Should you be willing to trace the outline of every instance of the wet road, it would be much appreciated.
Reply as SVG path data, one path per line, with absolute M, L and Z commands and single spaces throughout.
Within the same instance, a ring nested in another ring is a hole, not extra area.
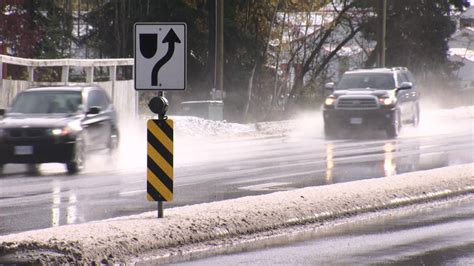
M 223 248 L 221 254 L 227 254 L 180 263 L 176 265 L 335 265 L 378 265 L 382 264 L 397 265 L 472 265 L 474 261 L 474 198 L 473 195 L 452 200 L 386 211 L 380 213 L 365 215 L 356 219 L 340 221 L 336 225 L 315 229 L 311 228 L 292 234 L 285 238 L 281 236 L 257 241 L 249 248 L 247 244 L 245 248 L 233 247 L 234 251 Z
M 165 203 L 165 208 L 267 193 L 298 188 L 388 176 L 401 173 L 473 162 L 474 138 L 472 126 L 467 125 L 447 131 L 422 133 L 408 129 L 397 140 L 388 140 L 381 136 L 333 140 L 328 141 L 321 137 L 310 134 L 294 135 L 283 137 L 221 141 L 187 140 L 176 138 L 174 199 L 173 203 Z M 6 165 L 6 175 L 0 177 L 0 235 L 28 230 L 90 221 L 156 210 L 156 203 L 145 201 L 146 176 L 145 171 L 145 153 L 143 140 L 138 139 L 124 143 L 117 165 L 110 165 L 109 161 L 98 155 L 92 157 L 85 172 L 76 176 L 67 176 L 62 165 L 41 165 L 40 175 L 32 176 L 25 173 L 23 168 L 13 165 Z

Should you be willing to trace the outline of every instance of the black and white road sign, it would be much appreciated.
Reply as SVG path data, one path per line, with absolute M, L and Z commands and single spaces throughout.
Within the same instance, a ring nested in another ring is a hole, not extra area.
M 184 90 L 186 86 L 187 64 L 187 45 L 186 43 L 187 27 L 185 23 L 136 23 L 134 33 L 134 48 L 135 70 L 135 90 Z

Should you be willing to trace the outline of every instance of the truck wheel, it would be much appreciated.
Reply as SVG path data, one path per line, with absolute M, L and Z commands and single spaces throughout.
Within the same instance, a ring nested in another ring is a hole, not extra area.
M 330 139 L 334 137 L 335 133 L 334 127 L 330 125 L 325 123 L 324 126 L 324 134 L 326 139 Z
M 394 120 L 386 129 L 386 134 L 388 138 L 395 138 L 398 136 L 401 129 L 401 121 L 399 112 L 397 112 L 396 111 Z
M 66 163 L 66 167 L 69 174 L 75 174 L 83 170 L 84 169 L 85 159 L 84 145 L 82 140 L 78 140 L 80 141 L 77 141 L 73 149 L 73 155 L 70 161 Z

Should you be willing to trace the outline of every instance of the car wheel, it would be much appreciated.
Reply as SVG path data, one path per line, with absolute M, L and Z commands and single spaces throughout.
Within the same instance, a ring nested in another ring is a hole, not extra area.
M 113 128 L 111 131 L 107 145 L 108 150 L 109 148 L 109 153 L 112 153 L 116 151 L 118 147 L 119 143 L 119 135 L 117 129 Z
M 67 170 L 69 174 L 75 174 L 83 170 L 84 169 L 85 161 L 85 149 L 84 144 L 82 140 L 78 140 L 75 144 L 73 150 L 73 155 L 71 161 L 67 162 L 66 164 Z
M 412 121 L 413 125 L 415 128 L 418 127 L 420 119 L 419 107 L 417 106 L 415 110 L 415 113 L 414 113 Z
M 395 138 L 398 136 L 401 129 L 401 121 L 399 112 L 395 112 L 395 118 L 392 120 L 394 120 L 386 129 L 386 134 L 388 138 Z
M 114 128 L 113 128 L 109 137 L 109 140 L 107 145 L 108 149 L 108 159 L 111 165 L 115 166 L 118 160 L 118 152 L 119 140 L 119 136 L 118 131 Z

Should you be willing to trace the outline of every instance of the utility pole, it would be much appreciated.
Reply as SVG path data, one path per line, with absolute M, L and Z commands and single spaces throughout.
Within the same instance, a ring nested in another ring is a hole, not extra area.
M 224 96 L 224 83 L 223 85 L 224 77 L 224 28 L 223 30 L 224 24 L 224 0 L 215 0 L 216 10 L 216 35 L 215 33 L 216 38 L 215 43 L 216 44 L 215 51 L 215 78 L 214 87 L 219 91 L 220 89 L 220 100 L 223 100 Z
M 379 45 L 379 48 L 377 60 L 377 66 L 380 67 L 385 67 L 385 50 L 386 44 L 385 46 L 386 28 L 386 22 L 387 4 L 387 0 L 378 0 L 378 20 L 379 24 L 377 41 Z

